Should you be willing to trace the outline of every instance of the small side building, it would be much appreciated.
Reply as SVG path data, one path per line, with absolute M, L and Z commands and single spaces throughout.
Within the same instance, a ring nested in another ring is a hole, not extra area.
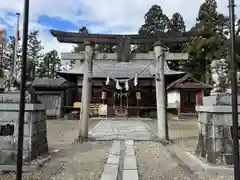
M 176 109 L 178 114 L 178 118 L 181 119 L 182 117 L 191 116 L 196 116 L 195 106 L 198 104 L 202 104 L 202 99 L 204 95 L 204 92 L 211 90 L 213 85 L 205 84 L 197 80 L 190 74 L 186 74 L 186 75 L 173 82 L 167 86 L 167 89 L 168 109 Z
M 65 113 L 67 113 L 71 111 L 74 102 L 77 89 L 76 85 L 62 78 L 51 79 L 49 78 L 38 78 L 40 79 L 35 79 L 33 83 L 33 88 L 35 89 L 36 97 L 36 98 L 44 104 L 46 108 L 46 113 L 47 117 L 52 119 L 59 118 L 63 118 Z

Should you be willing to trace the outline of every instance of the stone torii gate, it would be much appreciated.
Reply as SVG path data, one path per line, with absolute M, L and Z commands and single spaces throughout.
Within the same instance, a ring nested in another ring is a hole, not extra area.
M 128 48 L 121 46 L 121 44 L 154 44 L 154 55 L 153 59 L 157 59 L 156 64 L 155 84 L 156 90 L 157 113 L 158 123 L 158 136 L 159 140 L 164 141 L 168 141 L 168 133 L 166 107 L 166 99 L 164 71 L 164 60 L 188 60 L 188 54 L 176 53 L 177 54 L 172 53 L 168 54 L 164 53 L 164 46 L 169 43 L 179 43 L 188 41 L 193 35 L 189 33 L 177 34 L 171 37 L 164 33 L 160 35 L 156 36 L 125 35 L 116 35 L 94 34 L 84 34 L 51 30 L 52 35 L 57 38 L 59 42 L 66 43 L 77 43 L 75 44 L 84 43 L 85 45 L 85 49 L 84 53 L 63 53 L 63 59 L 70 60 L 84 60 L 85 66 L 86 67 L 84 73 L 82 87 L 82 102 L 80 116 L 80 130 L 78 140 L 82 141 L 88 138 L 88 130 L 89 108 L 91 97 L 92 80 L 93 60 L 94 53 L 93 50 L 93 44 L 114 44 L 119 45 L 123 48 L 117 52 L 120 53 L 107 53 L 112 58 L 113 56 L 117 59 L 124 61 L 128 55 L 130 47 Z M 103 57 L 107 58 L 106 53 L 97 53 L 95 56 L 96 59 Z M 150 56 L 152 54 L 145 53 L 145 57 Z M 123 41 L 127 41 L 127 43 L 123 43 Z

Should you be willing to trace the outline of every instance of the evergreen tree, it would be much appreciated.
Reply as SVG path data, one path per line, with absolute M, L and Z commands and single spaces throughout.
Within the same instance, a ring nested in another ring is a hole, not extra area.
M 188 65 L 190 66 L 193 73 L 207 83 L 209 83 L 209 66 L 212 59 L 216 59 L 225 58 L 227 55 L 227 51 L 226 38 L 227 30 L 229 26 L 229 18 L 217 12 L 217 4 L 216 0 L 206 0 L 200 7 L 195 27 L 192 28 L 191 31 L 197 31 L 200 35 L 187 44 L 187 52 L 189 53 L 191 60 Z
M 169 27 L 168 31 L 179 32 L 185 32 L 186 30 L 186 26 L 183 18 L 181 14 L 177 12 L 173 14 L 172 17 L 169 22 L 169 26 L 168 29 Z
M 145 15 L 144 20 L 145 18 L 145 23 L 141 26 L 138 33 L 141 35 L 154 35 L 160 33 L 167 32 L 169 28 L 169 21 L 168 17 L 164 14 L 162 8 L 158 5 L 153 5 Z M 148 44 L 146 45 L 140 45 L 138 49 L 138 51 L 143 52 L 150 52 L 148 51 L 152 50 L 152 44 Z
M 40 75 L 36 74 L 36 70 L 39 68 L 40 62 L 41 61 L 43 56 L 42 52 L 43 48 L 41 40 L 39 40 L 39 31 L 35 30 L 31 32 L 30 33 L 28 37 L 28 58 L 27 69 L 28 79 L 29 81 L 33 81 L 34 79 Z
M 37 70 L 38 77 L 42 77 L 55 78 L 57 77 L 57 71 L 60 71 L 61 67 L 61 60 L 58 55 L 58 52 L 56 50 L 52 50 L 44 55 L 43 59 L 40 63 L 40 65 L 38 69 Z
M 117 45 L 111 44 L 98 44 L 97 46 L 96 44 L 95 50 L 98 51 L 102 53 L 112 53 L 116 52 L 116 48 L 113 48 Z
M 183 18 L 181 14 L 177 12 L 173 14 L 172 17 L 169 22 L 168 33 L 184 33 L 186 30 L 186 26 Z M 181 53 L 183 50 L 185 43 L 173 43 L 168 45 L 169 51 L 169 52 L 174 53 Z M 185 63 L 181 61 L 169 61 L 168 64 L 170 68 L 170 69 L 179 70 L 182 65 L 183 67 Z
M 13 70 L 14 53 L 15 45 L 15 38 L 12 36 L 11 35 L 7 41 L 3 44 L 0 45 L 0 60 L 1 60 L 0 64 L 1 68 Z M 20 64 L 21 62 L 21 49 L 18 49 L 17 54 L 17 60 L 16 65 Z

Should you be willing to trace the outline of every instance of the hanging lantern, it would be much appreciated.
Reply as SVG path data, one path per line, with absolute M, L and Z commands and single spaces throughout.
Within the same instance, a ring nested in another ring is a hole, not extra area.
M 107 97 L 107 93 L 104 89 L 102 92 L 102 100 L 105 100 Z
M 134 86 L 137 86 L 138 84 L 137 74 L 134 78 Z
M 128 79 L 127 81 L 126 79 L 125 86 L 126 91 L 130 90 L 129 89 Z
M 107 79 L 105 84 L 108 85 L 109 85 L 110 81 L 110 77 L 108 76 L 107 75 Z
M 136 93 L 136 98 L 137 100 L 141 100 L 141 93 L 142 92 L 138 91 Z
M 122 88 L 119 84 L 119 80 L 117 80 L 116 83 L 116 88 L 117 90 L 121 90 Z

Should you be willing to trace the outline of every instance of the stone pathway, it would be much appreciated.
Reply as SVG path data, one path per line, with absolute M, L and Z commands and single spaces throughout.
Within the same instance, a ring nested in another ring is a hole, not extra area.
M 135 153 L 134 146 L 134 142 L 131 140 L 127 141 L 125 141 L 125 148 L 124 157 L 123 161 L 124 161 L 123 169 L 122 173 L 123 173 L 122 179 L 125 180 L 129 179 L 134 180 L 139 180 L 138 173 L 136 158 Z
M 147 125 L 140 120 L 136 119 L 138 118 L 134 118 L 132 119 L 109 119 L 103 120 L 96 125 L 89 133 L 89 137 L 90 137 L 96 140 L 151 140 L 154 136 L 151 132 Z
M 102 173 L 101 178 L 100 180 L 129 180 L 127 179 L 135 180 L 139 180 L 138 173 L 136 158 L 134 148 L 134 144 L 133 140 L 123 141 L 125 142 L 118 141 L 114 141 L 112 147 L 109 152 L 107 161 L 105 165 L 104 170 Z

